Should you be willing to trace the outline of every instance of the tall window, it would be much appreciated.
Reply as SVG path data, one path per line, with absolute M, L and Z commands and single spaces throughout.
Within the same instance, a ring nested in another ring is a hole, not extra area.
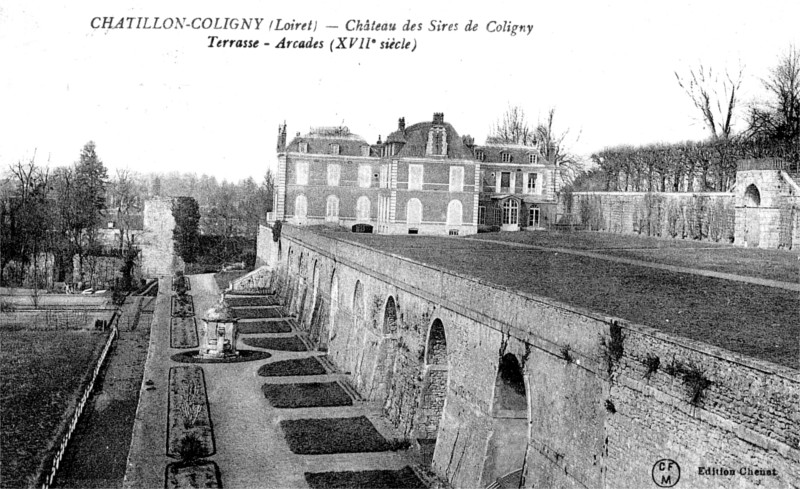
M 306 161 L 297 161 L 295 165 L 295 175 L 296 179 L 295 181 L 296 185 L 308 185 L 309 169 L 309 163 Z
M 295 200 L 295 215 L 296 219 L 300 220 L 304 220 L 307 216 L 307 198 L 303 195 L 298 195 Z
M 358 172 L 358 183 L 359 187 L 364 188 L 369 188 L 371 185 L 371 166 L 362 164 L 363 165 L 359 165 Z
M 519 203 L 513 199 L 508 199 L 503 205 L 503 224 L 518 224 Z
M 357 201 L 356 208 L 356 221 L 370 221 L 370 210 L 371 204 L 369 198 L 365 196 L 361 196 Z
M 339 201 L 338 197 L 334 195 L 327 196 L 326 207 L 326 221 L 331 221 L 333 222 L 338 221 L 339 211 Z
M 389 188 L 389 165 L 385 164 L 380 166 L 380 173 L 379 188 Z
M 327 186 L 337 186 L 339 185 L 341 169 L 339 164 L 328 164 L 327 169 Z
M 501 192 L 506 192 L 506 193 L 510 191 L 510 183 L 511 173 L 509 172 L 501 172 L 501 183 L 500 188 L 501 186 Z
M 501 221 L 501 211 L 500 207 L 495 207 L 494 210 L 494 218 L 493 225 L 498 225 Z
M 486 207 L 484 206 L 479 206 L 478 223 L 478 224 L 485 225 L 486 223 Z
M 505 163 L 509 163 L 512 162 L 512 156 L 510 153 L 506 152 L 502 152 L 501 155 L 501 162 Z
M 462 203 L 458 200 L 453 200 L 448 204 L 447 213 L 447 225 L 454 226 L 459 226 L 463 223 L 462 216 Z
M 330 154 L 335 155 L 339 155 L 340 153 L 340 148 L 339 144 L 334 143 L 329 145 L 329 150 Z
M 408 190 L 422 190 L 423 186 L 423 165 L 414 164 L 408 166 L 409 172 Z
M 533 207 L 529 208 L 528 223 L 528 227 L 539 227 L 540 217 L 540 209 L 534 205 Z
M 536 193 L 537 189 L 537 179 L 538 175 L 535 173 L 530 173 L 526 176 L 528 176 L 527 183 L 527 193 Z
M 464 167 L 460 166 L 450 166 L 449 185 L 449 192 L 463 192 Z
M 422 220 L 422 205 L 419 199 L 413 198 L 408 201 L 406 209 L 407 220 L 407 224 L 409 228 L 418 228 Z

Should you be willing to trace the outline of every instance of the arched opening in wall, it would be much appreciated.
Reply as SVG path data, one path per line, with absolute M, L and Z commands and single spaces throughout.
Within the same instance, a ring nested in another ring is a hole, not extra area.
M 332 273 L 330 285 L 330 307 L 327 328 L 327 333 L 323 330 L 320 335 L 319 350 L 327 351 L 329 344 L 336 338 L 336 321 L 339 308 L 339 291 L 338 278 L 335 269 Z
M 746 207 L 759 207 L 761 201 L 760 197 L 760 193 L 758 189 L 755 184 L 751 184 L 746 188 L 744 197 Z
M 526 384 L 522 366 L 515 355 L 508 353 L 500 358 L 494 389 L 494 395 L 492 407 L 492 433 L 487 449 L 481 484 L 487 485 L 501 478 L 506 481 L 521 482 L 522 472 L 530 431 L 528 415 L 529 411 Z
M 319 297 L 320 266 L 318 260 L 315 260 L 313 266 L 312 278 L 311 297 L 309 301 L 311 314 L 309 322 L 311 339 L 314 343 L 318 343 L 320 335 L 320 326 L 322 322 L 322 317 L 321 313 L 323 305 L 323 301 Z
M 397 311 L 395 301 L 393 297 L 389 296 L 386 304 L 383 323 L 382 332 L 385 335 L 394 335 L 397 331 Z
M 495 392 L 493 406 L 493 412 L 506 411 L 520 411 L 527 412 L 527 408 L 526 391 L 524 382 L 524 378 L 520 364 L 515 355 L 509 353 L 504 355 L 501 359 L 495 383 Z
M 419 416 L 417 423 L 417 436 L 423 458 L 427 466 L 432 460 L 439 429 L 444 410 L 448 380 L 447 340 L 443 323 L 440 319 L 436 318 L 429 328 L 424 357 L 424 382 L 421 394 Z
M 761 203 L 760 193 L 755 184 L 751 184 L 745 189 L 744 198 L 744 207 L 743 212 L 745 213 L 744 226 L 744 233 L 745 245 L 749 247 L 758 247 L 760 243 L 761 225 L 761 217 L 759 208 Z
M 358 329 L 364 320 L 364 308 L 363 287 L 360 280 L 357 280 L 354 290 L 352 306 L 353 320 L 353 327 Z

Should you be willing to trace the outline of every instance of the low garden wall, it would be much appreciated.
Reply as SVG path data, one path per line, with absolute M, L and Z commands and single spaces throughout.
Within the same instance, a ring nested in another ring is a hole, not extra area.
M 568 216 L 573 223 L 579 224 L 587 230 L 635 234 L 682 239 L 705 240 L 719 242 L 733 242 L 735 221 L 735 193 L 661 193 L 633 192 L 574 192 L 571 197 Z

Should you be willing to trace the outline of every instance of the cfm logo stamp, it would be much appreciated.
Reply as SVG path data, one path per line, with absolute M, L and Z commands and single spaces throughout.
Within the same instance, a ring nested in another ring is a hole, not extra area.
M 681 473 L 680 466 L 674 460 L 668 459 L 661 459 L 654 464 L 652 470 L 652 478 L 657 487 L 666 488 L 674 487 L 680 479 Z

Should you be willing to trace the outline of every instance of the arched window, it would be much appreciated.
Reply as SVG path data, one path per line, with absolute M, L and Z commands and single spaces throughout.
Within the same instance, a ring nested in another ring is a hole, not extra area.
M 339 211 L 339 201 L 338 197 L 334 195 L 327 196 L 326 207 L 326 221 L 338 221 Z
M 503 205 L 503 217 L 502 224 L 518 224 L 519 205 L 518 201 L 512 199 L 508 199 Z
M 365 196 L 362 196 L 358 198 L 356 206 L 356 221 L 369 221 L 370 219 L 371 204 L 369 198 Z
M 407 224 L 409 228 L 415 228 L 419 226 L 422 220 L 422 205 L 419 199 L 413 198 L 408 201 L 406 210 L 407 220 Z
M 458 200 L 453 200 L 448 204 L 447 213 L 447 225 L 452 226 L 458 226 L 462 225 L 462 203 Z
M 295 204 L 294 208 L 295 212 L 295 218 L 299 221 L 305 220 L 307 216 L 307 198 L 303 195 L 298 195 L 295 200 Z

